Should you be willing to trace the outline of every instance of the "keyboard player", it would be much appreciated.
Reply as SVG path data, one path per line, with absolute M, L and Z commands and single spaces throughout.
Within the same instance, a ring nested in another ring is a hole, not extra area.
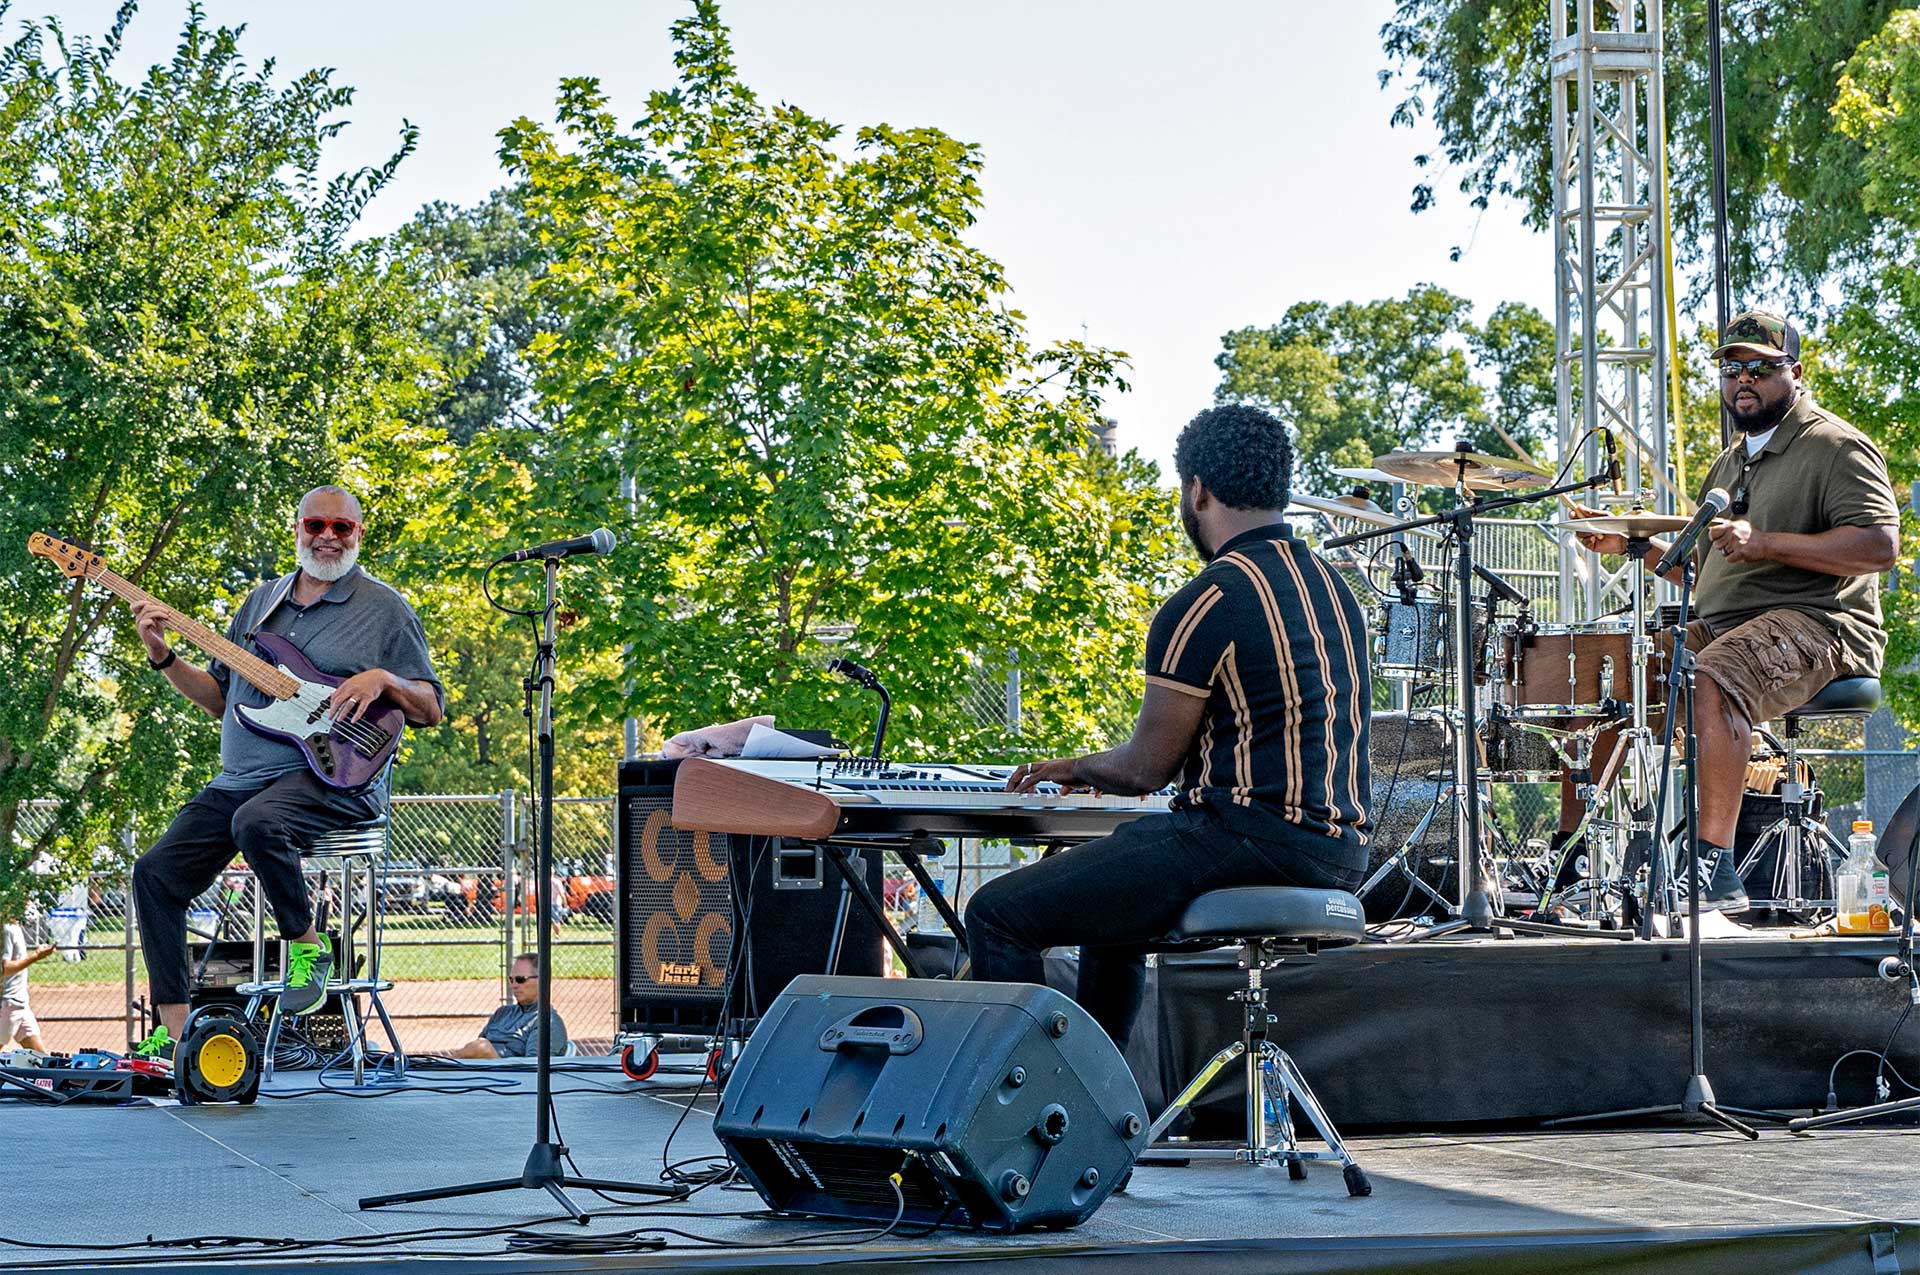
M 1124 1049 L 1142 1000 L 1146 943 L 1170 931 L 1191 899 L 1215 889 L 1253 884 L 1353 889 L 1367 863 L 1368 726 L 1371 695 L 1364 616 L 1349 588 L 1284 522 L 1294 454 L 1284 426 L 1270 414 L 1244 405 L 1202 411 L 1180 434 L 1175 451 L 1183 525 L 1205 567 L 1159 610 L 1149 629 L 1144 700 L 1131 738 L 1106 753 L 1022 765 L 1009 778 L 1010 790 L 1031 790 L 1043 782 L 1122 795 L 1152 792 L 1180 777 L 1169 812 L 1136 818 L 1112 833 L 999 877 L 976 892 L 965 911 L 974 978 L 1040 984 L 1046 948 L 1077 944 L 1081 950 L 1077 999 Z

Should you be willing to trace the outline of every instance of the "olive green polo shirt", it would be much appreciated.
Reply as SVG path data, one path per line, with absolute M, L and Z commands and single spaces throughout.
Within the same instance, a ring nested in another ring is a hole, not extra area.
M 1804 390 L 1761 451 L 1749 459 L 1743 434 L 1714 461 L 1701 490 L 1723 487 L 1735 498 L 1729 517 L 1745 517 L 1757 531 L 1814 535 L 1841 526 L 1898 525 L 1900 518 L 1886 462 L 1871 440 L 1845 421 L 1819 408 Z M 1716 633 L 1780 607 L 1805 612 L 1833 627 L 1841 643 L 1843 671 L 1876 677 L 1881 670 L 1886 643 L 1879 606 L 1879 575 L 1840 576 L 1769 561 L 1731 563 L 1702 536 L 1696 602 L 1698 613 Z M 1743 493 L 1747 507 L 1743 516 L 1738 507 Z

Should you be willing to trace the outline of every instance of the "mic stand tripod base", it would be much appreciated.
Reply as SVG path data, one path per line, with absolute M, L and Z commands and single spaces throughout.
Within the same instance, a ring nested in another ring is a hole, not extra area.
M 538 724 L 538 778 L 535 911 L 538 939 L 536 953 L 539 1022 L 535 1055 L 536 1133 L 520 1178 L 492 1180 L 363 1198 L 358 1202 L 361 1209 L 522 1189 L 547 1191 L 581 1225 L 590 1218 L 567 1197 L 564 1187 L 635 1194 L 678 1200 L 691 1194 L 685 1185 L 634 1184 L 565 1175 L 562 1166 L 567 1149 L 549 1136 L 553 1128 L 551 1077 L 552 1061 L 551 933 L 553 869 L 554 758 L 553 697 L 555 682 L 556 617 L 558 606 L 558 558 L 545 559 L 545 607 L 532 676 L 523 683 L 527 694 L 526 715 Z M 538 694 L 538 714 L 533 699 Z
M 1737 1117 L 1741 1116 L 1787 1123 L 1786 1118 L 1779 1113 L 1739 1108 L 1723 1108 L 1716 1104 L 1710 1081 L 1703 1074 L 1693 1074 L 1688 1080 L 1683 1099 L 1677 1103 L 1554 1119 L 1543 1122 L 1543 1128 L 1566 1127 L 1583 1123 L 1672 1115 L 1703 1116 L 1751 1140 L 1759 1140 L 1759 1133 Z
M 532 1147 L 520 1177 L 362 1198 L 357 1206 L 364 1210 L 391 1205 L 462 1197 L 516 1189 L 547 1190 L 577 1223 L 586 1224 L 592 1216 L 579 1208 L 565 1192 L 566 1188 L 643 1195 L 676 1200 L 688 1197 L 689 1188 L 682 1185 L 663 1186 L 572 1176 L 563 1172 L 562 1159 L 565 1148 L 551 1142 L 539 1142 Z

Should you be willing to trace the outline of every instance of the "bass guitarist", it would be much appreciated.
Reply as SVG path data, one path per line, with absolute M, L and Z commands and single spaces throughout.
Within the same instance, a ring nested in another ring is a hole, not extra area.
M 296 745 L 250 731 L 236 715 L 236 707 L 265 707 L 271 698 L 215 660 L 205 670 L 183 660 L 168 643 L 166 608 L 148 602 L 131 607 L 150 662 L 182 695 L 222 722 L 221 771 L 177 815 L 168 829 L 134 864 L 133 891 L 152 1000 L 160 1021 L 135 1055 L 170 1059 L 188 1012 L 187 909 L 238 853 L 252 866 L 288 948 L 282 1012 L 305 1015 L 323 1004 L 333 959 L 326 938 L 316 931 L 299 852 L 319 834 L 376 817 L 386 804 L 384 773 L 366 788 L 349 792 L 321 783 Z M 356 722 L 383 700 L 400 708 L 411 726 L 432 727 L 443 718 L 445 694 L 433 667 L 422 626 L 406 599 L 356 565 L 364 523 L 358 499 L 338 486 L 321 486 L 304 495 L 293 523 L 298 569 L 251 591 L 228 628 L 229 640 L 252 651 L 255 633 L 282 634 L 321 672 L 346 678 L 332 694 L 333 716 Z

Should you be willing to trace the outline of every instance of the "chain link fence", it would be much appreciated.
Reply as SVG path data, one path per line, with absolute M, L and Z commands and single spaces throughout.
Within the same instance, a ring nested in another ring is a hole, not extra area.
M 475 1036 L 487 1016 L 507 999 L 506 977 L 512 956 L 536 947 L 533 807 L 525 794 L 398 795 L 393 802 L 387 856 L 375 882 L 383 913 L 380 973 L 395 984 L 385 1002 L 409 1051 L 448 1049 Z M 26 919 L 29 944 L 58 944 L 61 953 L 31 968 L 31 1003 L 50 1048 L 117 1047 L 138 1038 L 144 1028 L 145 970 L 130 901 L 130 859 L 151 837 L 127 829 L 120 845 L 99 847 L 96 872 L 63 891 L 42 894 Z M 583 1053 L 609 1049 L 615 1026 L 614 959 L 613 800 L 609 798 L 562 798 L 555 804 L 552 938 L 555 1006 Z M 257 882 L 238 860 L 188 910 L 191 955 L 198 968 L 213 939 L 224 945 L 197 975 L 221 987 L 251 978 Z M 28 803 L 16 834 L 23 843 L 37 837 L 55 814 L 54 803 Z M 315 899 L 332 903 L 336 893 L 330 881 L 309 880 Z
M 396 984 L 386 1002 L 409 1051 L 430 1052 L 466 1041 L 507 997 L 506 975 L 512 954 L 533 949 L 538 937 L 531 871 L 535 832 L 531 802 L 521 793 L 401 796 L 394 799 L 387 860 L 377 886 L 385 908 L 381 973 Z M 99 851 L 100 867 L 83 881 L 42 895 L 27 920 L 29 943 L 55 943 L 62 951 L 30 971 L 31 1002 L 51 1048 L 117 1046 L 141 1033 L 145 974 L 130 903 L 131 854 L 151 839 L 130 829 Z M 560 798 L 555 812 L 552 934 L 555 1002 L 571 1036 L 586 1053 L 608 1049 L 616 1025 L 614 803 L 610 797 Z M 1883 828 L 1895 805 L 1920 781 L 1920 757 L 1884 710 L 1865 725 L 1827 722 L 1808 727 L 1801 741 L 1825 794 L 1825 820 L 1843 838 L 1856 817 Z M 241 866 L 223 875 L 189 912 L 197 960 L 209 935 L 251 949 L 254 881 Z M 1557 786 L 1505 783 L 1494 788 L 1494 820 L 1513 848 L 1548 839 L 1559 823 Z M 967 839 L 938 866 L 943 891 L 960 906 L 989 878 L 1022 862 L 1023 848 Z M 886 902 L 905 928 L 939 929 L 937 915 L 909 876 L 895 868 L 887 877 Z M 16 834 L 24 843 L 43 832 L 55 809 L 48 803 L 27 806 Z

